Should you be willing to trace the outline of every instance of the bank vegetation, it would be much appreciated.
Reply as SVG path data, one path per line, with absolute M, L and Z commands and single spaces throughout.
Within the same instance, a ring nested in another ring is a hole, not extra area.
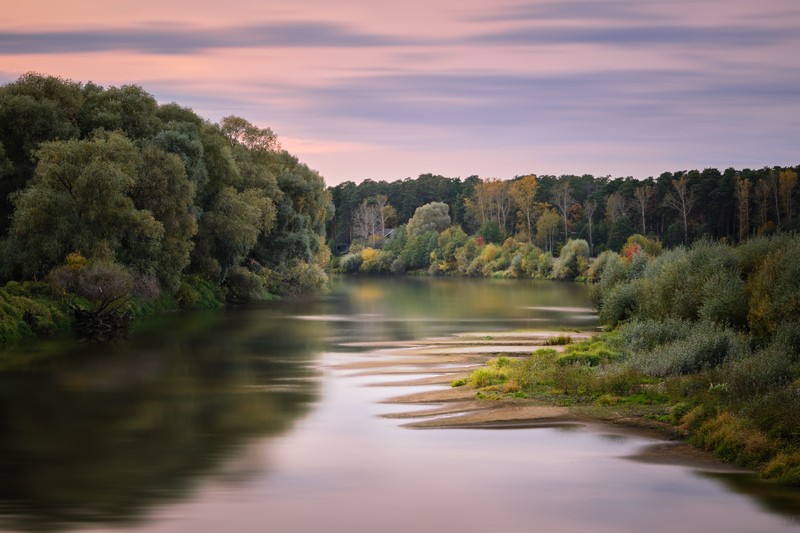
M 176 103 L 160 104 L 140 86 L 105 87 L 31 73 L 0 87 L 0 277 L 0 343 L 66 329 L 73 318 L 80 333 L 113 338 L 133 316 L 154 309 L 201 308 L 319 290 L 325 286 L 329 252 L 325 242 L 325 225 L 334 212 L 331 198 L 320 175 L 281 148 L 278 138 L 270 128 L 259 128 L 241 117 L 229 116 L 214 124 Z
M 574 405 L 600 415 L 613 412 L 672 424 L 694 444 L 713 452 L 723 460 L 758 469 L 764 477 L 800 486 L 800 281 L 800 237 L 785 234 L 751 239 L 737 247 L 709 241 L 656 253 L 642 247 L 627 255 L 606 251 L 592 263 L 592 294 L 606 332 L 588 340 L 573 344 L 564 336 L 565 349 L 544 348 L 521 360 L 500 358 L 473 373 L 467 382 L 484 397 L 511 396 L 536 398 L 540 401 Z

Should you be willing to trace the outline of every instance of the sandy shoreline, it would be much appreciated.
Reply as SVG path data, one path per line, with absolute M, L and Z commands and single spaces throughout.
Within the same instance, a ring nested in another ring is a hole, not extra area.
M 653 464 L 674 464 L 718 472 L 741 472 L 745 470 L 720 463 L 710 454 L 670 436 L 670 426 L 642 419 L 624 417 L 594 418 L 565 407 L 538 404 L 530 399 L 477 400 L 475 389 L 467 387 L 450 387 L 451 381 L 468 377 L 470 372 L 498 356 L 525 357 L 535 350 L 544 346 L 547 339 L 565 332 L 538 332 L 493 332 L 464 334 L 446 338 L 427 339 L 417 342 L 369 344 L 359 342 L 358 347 L 375 347 L 370 359 L 334 365 L 336 369 L 348 371 L 353 376 L 395 377 L 368 386 L 377 387 L 423 387 L 427 390 L 389 398 L 381 403 L 406 406 L 410 409 L 382 415 L 384 418 L 397 419 L 403 427 L 415 429 L 504 429 L 567 426 L 578 426 L 594 432 L 633 435 L 654 440 L 628 459 Z M 568 333 L 573 341 L 590 337 L 594 332 Z M 563 346 L 547 346 L 561 351 Z M 439 386 L 431 391 L 430 386 Z M 426 377 L 413 377 L 422 374 Z

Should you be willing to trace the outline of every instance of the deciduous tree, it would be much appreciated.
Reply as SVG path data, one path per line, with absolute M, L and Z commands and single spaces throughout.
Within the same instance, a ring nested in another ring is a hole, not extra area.
M 537 211 L 536 195 L 537 187 L 537 179 L 535 175 L 528 175 L 511 182 L 511 195 L 520 215 L 520 219 L 524 224 L 524 232 L 528 240 L 532 240 L 534 235 L 535 223 L 535 215 Z

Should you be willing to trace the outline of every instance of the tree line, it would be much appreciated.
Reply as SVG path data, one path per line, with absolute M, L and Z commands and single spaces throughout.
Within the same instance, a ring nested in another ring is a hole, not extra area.
M 530 243 L 553 254 L 570 239 L 586 239 L 593 257 L 605 250 L 620 250 L 631 235 L 640 234 L 660 242 L 668 248 L 709 238 L 733 243 L 742 242 L 754 236 L 770 235 L 782 231 L 796 231 L 800 226 L 798 214 L 798 167 L 774 167 L 754 170 L 712 169 L 667 172 L 642 180 L 584 175 L 523 175 L 507 180 L 471 176 L 463 180 L 428 174 L 391 182 L 365 181 L 359 184 L 345 182 L 330 189 L 336 213 L 327 226 L 328 241 L 340 252 L 352 245 L 374 244 L 384 229 L 397 227 L 410 220 L 416 208 L 431 202 L 442 202 L 448 206 L 451 220 L 471 236 L 483 231 L 498 231 L 503 238 L 511 236 L 520 242 Z M 372 224 L 363 224 L 364 214 L 379 214 Z
M 246 301 L 281 294 L 319 289 L 325 283 L 328 252 L 324 237 L 326 224 L 334 209 L 322 177 L 281 148 L 277 135 L 268 128 L 259 128 L 241 117 L 229 116 L 214 124 L 176 103 L 160 104 L 140 86 L 103 87 L 30 72 L 0 89 L 0 279 L 48 281 L 55 290 L 75 294 L 96 311 L 116 308 L 134 296 L 172 298 L 191 308 L 210 295 L 234 301 Z M 101 286 L 102 295 L 91 292 Z

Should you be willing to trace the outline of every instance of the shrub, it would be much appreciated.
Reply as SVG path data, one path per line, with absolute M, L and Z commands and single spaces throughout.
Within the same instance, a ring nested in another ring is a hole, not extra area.
M 597 366 L 601 363 L 601 358 L 599 354 L 588 352 L 590 351 L 575 351 L 575 352 L 564 354 L 558 358 L 557 363 L 562 366 L 574 365 Z
M 51 293 L 49 287 L 40 283 L 27 282 L 23 284 L 9 282 L 6 287 L 0 290 L 0 344 L 14 342 L 37 335 L 46 336 L 68 329 L 70 323 L 68 313 L 51 297 L 33 296 L 37 294 Z
M 482 388 L 501 384 L 507 382 L 507 376 L 501 372 L 497 368 L 485 367 L 477 369 L 471 373 L 467 381 L 470 386 L 474 388 Z
M 543 344 L 547 346 L 562 345 L 567 345 L 572 343 L 572 338 L 568 335 L 561 335 L 557 336 L 552 336 L 545 340 Z
M 582 239 L 570 240 L 562 247 L 559 258 L 553 262 L 551 278 L 561 280 L 573 280 L 578 276 L 584 274 L 588 264 L 587 260 L 589 253 L 589 247 L 587 242 Z
M 534 278 L 544 279 L 549 277 L 551 272 L 554 260 L 552 254 L 549 252 L 545 252 L 538 255 Z
M 705 323 L 700 323 L 693 326 L 690 334 L 682 339 L 678 339 L 655 349 L 631 354 L 630 362 L 633 367 L 649 375 L 662 376 L 685 374 L 692 373 L 715 367 L 727 360 L 731 360 L 742 357 L 747 351 L 745 343 L 731 329 L 723 329 L 713 324 Z
M 587 280 L 594 282 L 598 282 L 602 277 L 607 266 L 612 263 L 619 263 L 619 266 L 622 266 L 621 258 L 615 251 L 606 250 L 599 255 L 593 262 L 587 273 Z M 621 281 L 624 277 L 624 271 L 617 281 L 616 279 L 614 282 Z M 609 287 L 615 283 L 608 282 Z
M 619 283 L 604 294 L 599 314 L 599 318 L 603 323 L 613 327 L 633 317 L 639 308 L 639 302 L 638 295 L 640 284 L 634 283 Z
M 650 262 L 650 257 L 644 253 L 638 253 L 632 257 L 628 264 L 626 272 L 626 278 L 629 280 L 635 280 L 643 277 L 647 267 Z
M 406 261 L 401 257 L 396 257 L 392 262 L 390 267 L 390 271 L 395 274 L 400 274 L 406 272 L 408 267 Z
M 250 302 L 270 299 L 271 295 L 267 289 L 267 284 L 265 278 L 243 267 L 237 267 L 230 270 L 226 279 L 226 286 L 228 290 L 228 299 L 233 302 Z
M 721 325 L 727 325 L 739 330 L 745 329 L 747 325 L 748 298 L 746 293 L 744 281 L 740 278 L 738 274 L 730 270 L 722 270 L 709 277 L 702 289 L 702 298 L 698 314 L 701 319 Z
M 762 470 L 762 477 L 793 485 L 800 485 L 800 452 L 782 452 L 775 455 Z
M 648 238 L 640 234 L 632 234 L 626 241 L 625 248 L 634 245 L 638 246 L 639 250 L 644 252 L 651 257 L 656 257 L 662 253 L 662 246 L 660 242 Z
M 360 251 L 361 261 L 360 271 L 373 272 L 375 271 L 376 262 L 379 252 L 380 251 L 376 249 L 371 247 L 366 247 Z
M 662 321 L 647 319 L 641 319 L 630 322 L 622 326 L 619 330 L 619 341 L 624 351 L 634 354 L 650 351 L 662 345 L 668 344 L 678 340 L 684 339 L 690 335 L 693 329 L 692 322 L 669 318 Z
M 223 298 L 220 287 L 207 280 L 197 275 L 184 277 L 175 296 L 180 307 L 184 309 L 217 309 L 222 307 Z
M 775 333 L 781 323 L 789 321 L 796 323 L 800 322 L 800 285 L 797 280 L 800 279 L 800 239 L 796 238 L 787 242 L 783 249 L 777 249 L 769 253 L 757 267 L 747 282 L 751 300 L 748 316 L 748 321 L 751 328 L 757 335 L 769 335 Z
M 753 467 L 767 458 L 773 451 L 768 439 L 764 434 L 753 428 L 745 421 L 726 412 L 704 422 L 690 438 L 691 443 L 713 452 L 724 460 L 744 466 Z
M 362 258 L 360 253 L 349 253 L 341 257 L 339 264 L 342 272 L 347 273 L 353 273 L 359 271 L 362 263 Z

